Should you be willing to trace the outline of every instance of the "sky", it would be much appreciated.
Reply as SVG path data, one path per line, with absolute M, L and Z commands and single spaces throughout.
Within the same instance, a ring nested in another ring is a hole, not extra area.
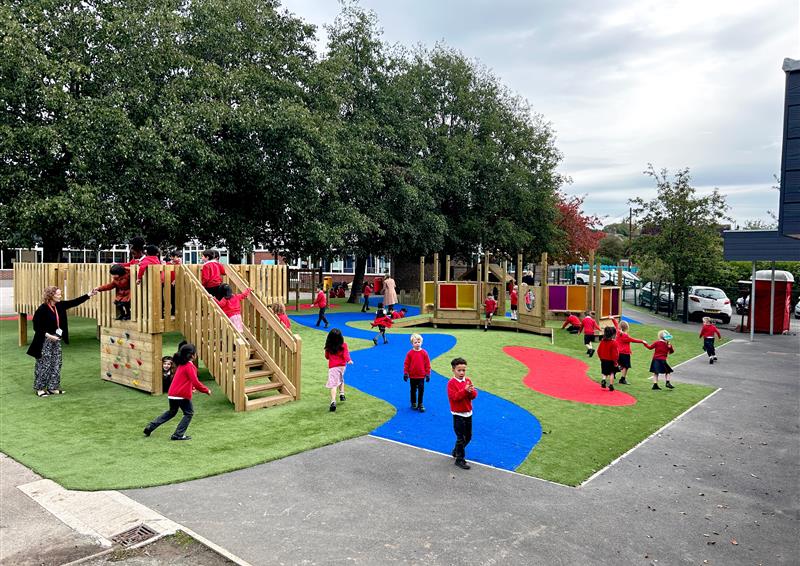
M 489 68 L 504 84 L 531 103 L 533 110 L 550 122 L 557 136 L 556 145 L 565 156 L 559 170 L 573 179 L 566 193 L 585 196 L 584 213 L 600 215 L 604 224 L 628 218 L 628 199 L 637 196 L 648 199 L 656 196 L 653 180 L 642 174 L 649 164 L 672 171 L 689 167 L 695 189 L 702 195 L 717 187 L 726 197 L 735 224 L 757 219 L 771 222 L 768 211 L 777 212 L 779 192 L 771 188 L 780 172 L 785 75 L 781 68 L 785 57 L 800 59 L 800 1 L 796 0 L 602 0 L 361 0 L 361 6 L 376 13 L 386 42 L 410 47 L 419 44 L 430 47 L 441 41 Z M 281 0 L 284 8 L 318 27 L 319 50 L 324 50 L 325 32 L 321 25 L 332 22 L 340 8 L 335 0 Z

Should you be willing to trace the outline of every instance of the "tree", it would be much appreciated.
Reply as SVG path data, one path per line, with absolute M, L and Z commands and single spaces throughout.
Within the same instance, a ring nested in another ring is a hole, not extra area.
M 615 262 L 624 257 L 626 250 L 626 246 L 627 242 L 623 240 L 620 236 L 613 234 L 606 234 L 600 241 L 596 252 L 603 258 L 607 258 Z
M 629 200 L 642 227 L 643 235 L 634 241 L 634 251 L 638 259 L 653 264 L 657 258 L 666 266 L 665 277 L 670 277 L 680 291 L 689 285 L 703 283 L 708 274 L 714 271 L 722 260 L 722 241 L 719 226 L 722 221 L 728 219 L 726 215 L 727 207 L 724 196 L 715 188 L 710 195 L 698 196 L 690 183 L 691 179 L 688 167 L 677 171 L 672 180 L 668 179 L 668 170 L 657 171 L 650 163 L 644 173 L 655 180 L 658 193 L 656 198 L 649 201 L 639 198 Z
M 583 197 L 560 195 L 561 200 L 558 204 L 558 217 L 556 225 L 562 236 L 559 240 L 560 244 L 554 249 L 553 256 L 555 260 L 564 263 L 574 263 L 586 261 L 592 251 L 596 251 L 604 233 L 594 228 L 599 224 L 599 218 L 595 216 L 588 216 L 582 213 Z

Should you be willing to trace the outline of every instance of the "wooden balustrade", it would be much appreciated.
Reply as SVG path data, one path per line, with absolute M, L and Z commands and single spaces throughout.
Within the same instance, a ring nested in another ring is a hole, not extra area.
M 234 271 L 245 282 L 246 286 L 252 289 L 268 304 L 278 302 L 285 303 L 288 296 L 288 273 L 286 265 L 235 264 L 227 264 L 226 271 Z

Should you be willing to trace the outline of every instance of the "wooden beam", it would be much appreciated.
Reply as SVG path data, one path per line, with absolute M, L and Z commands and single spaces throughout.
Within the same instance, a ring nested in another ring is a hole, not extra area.
M 27 313 L 18 313 L 18 342 L 19 347 L 27 345 L 28 341 L 27 334 Z

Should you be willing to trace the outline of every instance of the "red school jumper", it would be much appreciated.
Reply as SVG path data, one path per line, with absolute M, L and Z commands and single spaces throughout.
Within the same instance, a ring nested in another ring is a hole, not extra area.
M 220 286 L 222 283 L 222 277 L 225 273 L 225 269 L 223 265 L 215 260 L 204 263 L 201 272 L 201 283 L 204 288 L 212 288 Z
M 280 321 L 285 327 L 287 329 L 291 329 L 291 322 L 289 318 L 285 313 L 282 313 L 277 315 L 277 316 Z
M 344 343 L 341 350 L 337 353 L 332 354 L 325 350 L 325 357 L 328 361 L 328 365 L 329 369 L 335 367 L 346 366 L 351 359 L 348 347 L 346 343 Z
M 476 398 L 478 393 L 474 388 L 471 393 L 467 391 L 467 387 L 472 384 L 471 379 L 465 378 L 462 382 L 454 377 L 448 381 L 447 391 L 450 408 L 452 413 L 467 413 L 472 411 L 472 400 Z
M 143 277 L 146 270 L 149 265 L 161 265 L 161 260 L 156 256 L 145 256 L 138 262 L 138 266 L 137 283 L 141 282 Z M 163 272 L 161 275 L 163 284 Z
M 579 318 L 573 314 L 570 314 L 566 319 L 561 328 L 564 329 L 570 326 L 581 327 L 581 322 Z
M 510 303 L 511 307 L 517 307 L 518 305 L 518 293 L 516 290 L 512 290 L 510 294 Z
M 660 339 L 655 342 L 651 344 L 644 344 L 647 349 L 654 350 L 653 360 L 667 360 L 668 354 L 674 353 L 674 349 L 672 345 L 663 340 Z
M 601 330 L 599 326 L 595 320 L 591 316 L 587 316 L 582 319 L 581 324 L 581 330 L 584 334 L 589 335 L 594 335 L 596 331 Z
M 176 397 L 184 399 L 191 400 L 193 392 L 195 389 L 204 393 L 209 393 L 209 389 L 199 381 L 196 367 L 193 362 L 189 362 L 179 366 L 176 372 L 168 391 L 168 397 Z
M 699 335 L 699 337 L 706 338 L 712 338 L 716 337 L 721 339 L 722 338 L 721 334 L 718 329 L 714 324 L 710 324 L 706 325 L 704 324 L 701 328 Z
M 616 340 L 606 340 L 601 340 L 597 350 L 597 355 L 601 361 L 611 361 L 618 364 L 619 356 L 619 351 Z
M 616 319 L 611 318 L 617 330 L 617 335 L 616 340 L 620 354 L 625 354 L 632 355 L 630 343 L 646 344 L 644 340 L 637 339 L 632 337 L 627 333 L 620 331 Z
M 326 308 L 328 303 L 327 302 L 327 297 L 323 291 L 319 291 L 312 305 L 317 307 L 321 309 L 322 308 Z
M 411 349 L 407 354 L 404 363 L 404 375 L 408 376 L 412 379 L 422 379 L 430 376 L 431 368 L 429 356 L 424 349 L 417 350 Z
M 219 305 L 228 318 L 241 313 L 241 301 L 247 298 L 250 295 L 251 291 L 248 287 L 243 293 L 231 295 L 231 298 L 224 298 L 220 300 L 214 299 Z
M 497 301 L 493 298 L 487 298 L 484 303 L 485 311 L 486 315 L 494 314 L 497 310 Z

